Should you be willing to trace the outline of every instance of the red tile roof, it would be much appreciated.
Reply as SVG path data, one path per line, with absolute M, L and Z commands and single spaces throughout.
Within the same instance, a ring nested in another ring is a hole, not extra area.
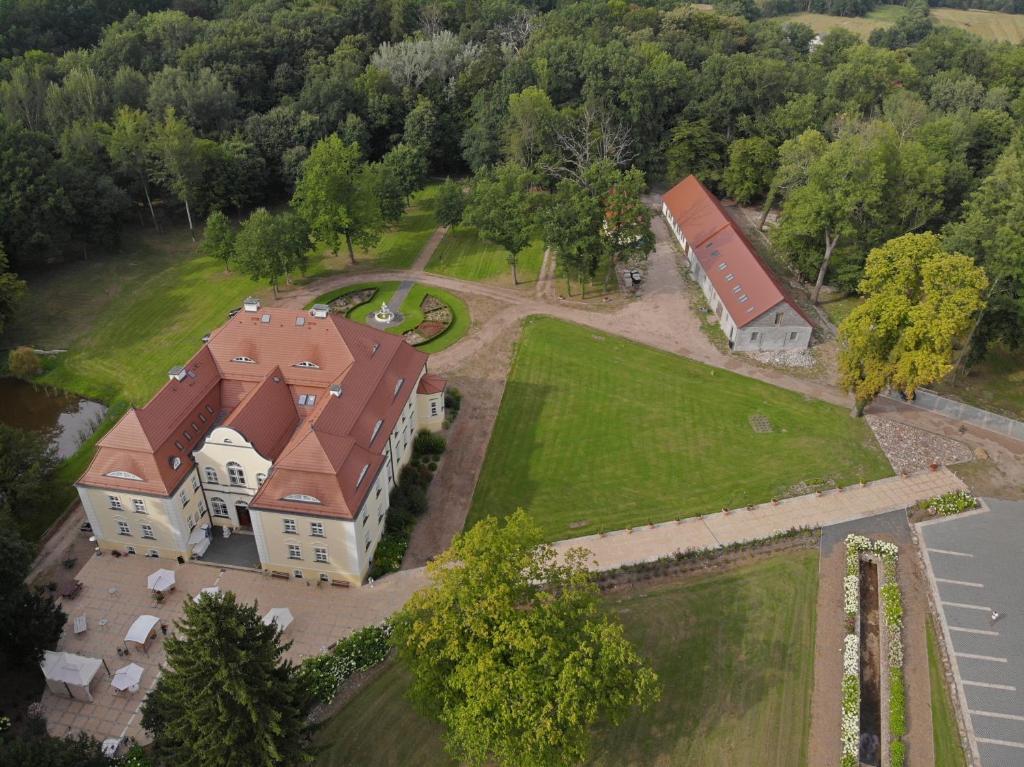
M 242 312 L 212 334 L 210 340 L 188 364 L 184 382 L 170 381 L 144 408 L 131 410 L 100 442 L 96 456 L 79 483 L 115 489 L 170 495 L 194 463 L 190 452 L 202 444 L 197 434 L 185 441 L 183 431 L 205 414 L 203 436 L 213 425 L 213 413 L 227 412 L 221 425 L 238 430 L 274 466 L 252 501 L 251 507 L 354 518 L 383 463 L 382 452 L 425 368 L 427 355 L 408 345 L 402 338 L 333 315 L 318 320 L 303 312 L 267 307 L 258 313 Z M 300 393 L 317 397 L 313 407 L 295 405 Z M 108 477 L 111 470 L 127 471 L 142 478 L 137 480 Z M 423 376 L 428 388 L 444 387 L 444 380 L 436 376 Z M 316 497 L 321 503 L 285 499 L 295 494 Z M 183 459 L 175 471 L 168 448 Z M 330 391 L 340 386 L 339 397 Z M 305 362 L 317 366 L 295 366 Z M 236 361 L 241 356 L 253 361 Z
M 662 198 L 736 325 L 742 328 L 783 302 L 787 303 L 810 325 L 810 321 L 771 270 L 761 259 L 755 249 L 716 198 L 696 177 L 691 175 L 667 192 Z
M 421 379 L 418 387 L 417 392 L 421 394 L 435 394 L 443 392 L 448 382 L 443 378 L 434 374 L 426 374 Z

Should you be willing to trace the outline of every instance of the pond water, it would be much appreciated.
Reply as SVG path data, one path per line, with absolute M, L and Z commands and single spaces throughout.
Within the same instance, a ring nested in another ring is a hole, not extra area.
M 73 454 L 80 444 L 91 435 L 106 413 L 106 406 L 65 392 L 47 387 L 37 386 L 16 378 L 0 377 L 0 422 L 25 430 L 42 431 L 52 430 L 54 444 L 61 459 Z

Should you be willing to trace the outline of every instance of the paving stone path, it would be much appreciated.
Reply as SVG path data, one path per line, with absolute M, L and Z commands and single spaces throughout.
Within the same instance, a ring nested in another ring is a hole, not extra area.
M 797 527 L 825 527 L 907 508 L 919 501 L 964 488 L 965 484 L 949 470 L 942 468 L 934 472 L 928 470 L 914 474 L 883 479 L 843 489 L 805 495 L 731 511 L 613 532 L 560 541 L 554 545 L 560 553 L 574 547 L 585 547 L 594 554 L 593 569 L 602 570 L 659 559 L 679 551 L 715 548 L 733 543 L 761 539 Z

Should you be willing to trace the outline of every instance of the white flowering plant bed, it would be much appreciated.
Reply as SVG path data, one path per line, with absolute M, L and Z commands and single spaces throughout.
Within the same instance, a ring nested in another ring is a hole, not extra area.
M 844 640 L 843 658 L 842 711 L 841 737 L 842 741 L 842 767 L 855 767 L 859 764 L 860 706 L 860 638 L 856 631 L 860 616 L 859 580 L 862 555 L 873 555 L 881 560 L 884 581 L 879 590 L 884 645 L 886 649 L 884 660 L 888 665 L 889 767 L 902 767 L 905 759 L 905 746 L 901 737 L 906 734 L 905 717 L 905 689 L 903 671 L 904 658 L 902 637 L 903 619 L 902 599 L 896 575 L 899 548 L 893 543 L 871 539 L 861 535 L 852 534 L 846 537 L 846 574 L 844 578 L 844 611 L 847 615 L 848 632 Z

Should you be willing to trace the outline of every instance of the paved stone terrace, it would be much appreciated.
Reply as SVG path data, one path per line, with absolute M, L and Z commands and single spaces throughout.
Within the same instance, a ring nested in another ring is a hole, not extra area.
M 162 634 L 158 631 L 147 652 L 132 650 L 130 658 L 119 657 L 116 652 L 132 622 L 141 614 L 155 615 L 172 630 L 173 621 L 183 616 L 182 602 L 209 585 L 234 592 L 242 602 L 258 601 L 261 614 L 273 607 L 289 607 L 295 618 L 283 637 L 294 642 L 287 656 L 294 662 L 323 651 L 330 644 L 364 626 L 381 622 L 404 604 L 408 596 L 426 584 L 424 569 L 403 571 L 378 580 L 373 587 L 349 588 L 309 585 L 302 581 L 271 578 L 258 572 L 213 567 L 195 563 L 177 565 L 169 560 L 107 556 L 90 558 L 77 577 L 85 586 L 78 597 L 62 604 L 69 618 L 57 649 L 105 660 L 111 672 L 133 661 L 146 669 L 138 693 L 114 695 L 107 672 L 101 670 L 92 684 L 93 702 L 80 702 L 45 691 L 42 698 L 50 734 L 57 736 L 83 731 L 99 739 L 128 735 L 142 742 L 148 741 L 141 728 L 139 706 L 157 679 L 158 670 L 165 657 Z M 161 567 L 176 571 L 176 588 L 159 604 L 145 586 L 148 574 Z M 89 630 L 77 636 L 72 633 L 73 619 L 85 614 Z
M 573 547 L 584 547 L 594 553 L 593 570 L 606 570 L 626 565 L 655 560 L 684 550 L 714 548 L 732 543 L 764 538 L 792 528 L 827 526 L 906 508 L 921 500 L 966 487 L 960 479 L 944 467 L 934 472 L 928 470 L 903 477 L 891 477 L 844 489 L 795 497 L 742 509 L 637 528 L 561 541 L 555 544 L 556 550 L 563 551 Z

